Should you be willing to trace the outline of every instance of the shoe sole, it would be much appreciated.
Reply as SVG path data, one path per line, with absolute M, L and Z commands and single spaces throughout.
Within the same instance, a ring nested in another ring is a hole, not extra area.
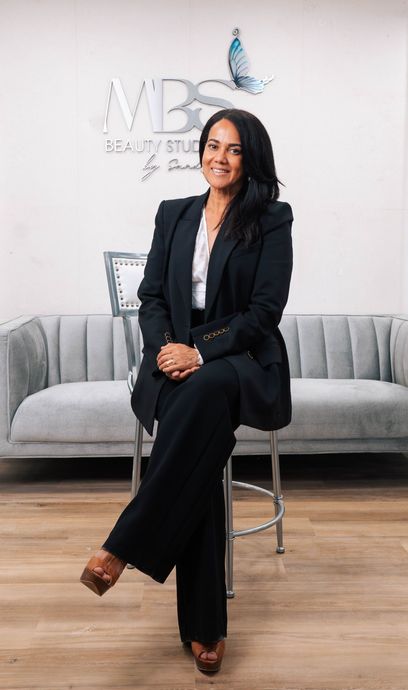
M 112 586 L 96 573 L 91 571 L 86 566 L 80 578 L 80 582 L 90 589 L 93 592 L 99 596 L 101 596 Z
M 200 643 L 191 643 L 192 645 L 191 649 L 195 660 L 196 667 L 199 671 L 207 673 L 214 673 L 220 670 L 224 654 L 225 644 L 221 640 L 219 643 L 215 643 L 215 649 L 211 649 L 206 651 L 215 651 L 217 655 L 217 659 L 213 660 L 203 659 L 201 656 L 202 652 L 205 651 L 205 646 Z M 213 643 L 211 643 L 212 647 Z
M 203 665 L 204 662 L 199 663 L 196 659 L 196 666 L 199 671 L 208 673 L 212 673 L 217 672 L 219 671 L 221 667 L 221 663 L 214 662 L 214 664 L 209 667 L 207 665 Z

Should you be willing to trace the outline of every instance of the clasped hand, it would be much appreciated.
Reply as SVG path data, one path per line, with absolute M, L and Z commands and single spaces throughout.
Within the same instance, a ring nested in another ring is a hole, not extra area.
M 162 347 L 156 359 L 158 368 L 170 378 L 176 380 L 183 380 L 200 368 L 198 361 L 198 355 L 195 348 L 179 343 L 169 343 Z

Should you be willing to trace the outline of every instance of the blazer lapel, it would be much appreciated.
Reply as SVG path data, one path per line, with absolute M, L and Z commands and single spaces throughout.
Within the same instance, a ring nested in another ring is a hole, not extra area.
M 175 233 L 173 239 L 173 246 L 172 251 L 177 259 L 177 271 L 175 277 L 184 306 L 190 319 L 191 309 L 192 279 L 192 264 L 195 246 L 196 237 L 200 222 L 203 205 L 207 197 L 208 191 L 205 194 L 198 196 L 178 221 Z
M 203 206 L 209 194 L 209 190 L 202 195 L 198 196 L 177 221 L 172 243 L 172 251 L 177 259 L 177 271 L 175 277 L 183 303 L 183 307 L 190 318 L 191 308 L 192 276 L 192 264 L 196 237 L 200 222 Z M 232 251 L 239 241 L 235 239 L 224 239 L 224 225 L 220 229 L 211 251 L 208 269 L 205 309 L 205 319 L 207 320 L 216 299 L 225 265 Z
M 232 251 L 238 243 L 239 240 L 229 238 L 224 240 L 224 228 L 222 225 L 214 243 L 211 251 L 208 269 L 205 309 L 205 320 L 208 320 L 210 313 L 216 299 L 225 265 Z

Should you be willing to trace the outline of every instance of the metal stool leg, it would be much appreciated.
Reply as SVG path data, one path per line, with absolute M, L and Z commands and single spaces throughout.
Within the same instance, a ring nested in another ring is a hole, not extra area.
M 283 500 L 281 492 L 280 469 L 277 436 L 277 431 L 271 431 L 270 434 L 271 456 L 273 489 L 275 510 L 275 516 L 277 516 L 279 512 L 279 500 Z M 285 549 L 283 543 L 283 532 L 282 518 L 276 522 L 277 547 L 276 550 L 277 553 L 284 553 Z
M 235 594 L 233 588 L 233 553 L 234 537 L 233 522 L 232 499 L 232 459 L 231 455 L 224 469 L 224 492 L 225 502 L 226 524 L 226 582 L 227 598 L 234 598 Z
M 131 494 L 131 500 L 136 495 L 139 489 L 141 481 L 141 463 L 142 449 L 143 429 L 142 425 L 138 419 L 136 419 L 135 439 L 134 450 L 132 473 Z M 133 569 L 136 567 L 129 563 L 127 566 L 128 569 Z
M 131 492 L 131 498 L 134 498 L 138 491 L 140 486 L 141 480 L 141 461 L 142 451 L 143 429 L 141 422 L 136 418 L 135 441 L 133 461 L 132 477 Z

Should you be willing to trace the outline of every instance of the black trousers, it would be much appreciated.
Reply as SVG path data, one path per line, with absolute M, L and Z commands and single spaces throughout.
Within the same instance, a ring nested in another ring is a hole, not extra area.
M 187 379 L 178 383 L 169 379 L 163 385 L 155 414 L 159 421 L 156 438 L 145 474 L 138 493 L 123 511 L 103 547 L 161 583 L 165 582 L 172 569 L 176 567 L 178 621 L 181 641 L 197 640 L 210 643 L 227 636 L 227 615 L 225 573 L 225 513 L 222 480 L 223 469 L 235 444 L 234 431 L 238 425 L 239 385 L 235 370 L 228 361 L 221 359 L 207 363 Z

